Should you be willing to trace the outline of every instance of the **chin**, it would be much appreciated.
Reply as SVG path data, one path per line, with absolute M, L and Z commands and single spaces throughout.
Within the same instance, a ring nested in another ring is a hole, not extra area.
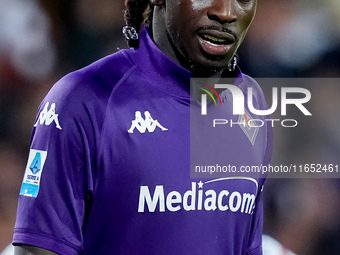
M 225 56 L 207 56 L 209 57 L 205 57 L 202 59 L 194 62 L 201 68 L 203 68 L 212 70 L 217 69 L 218 71 L 227 68 L 229 61 Z
M 210 61 L 208 62 L 198 62 L 192 63 L 190 72 L 191 71 L 192 72 L 194 76 L 199 76 L 204 77 L 213 76 L 213 75 L 222 71 L 227 68 L 227 65 L 225 65 L 217 63 L 211 63 Z
M 188 56 L 181 60 L 187 60 L 182 62 L 184 67 L 185 67 L 192 72 L 194 76 L 200 76 L 202 77 L 207 76 L 211 76 L 216 73 L 222 71 L 228 67 L 229 57 L 225 55 L 221 56 L 216 56 L 210 55 L 204 52 L 199 51 L 197 54 L 191 56 L 187 55 Z M 181 55 L 184 56 L 186 55 Z

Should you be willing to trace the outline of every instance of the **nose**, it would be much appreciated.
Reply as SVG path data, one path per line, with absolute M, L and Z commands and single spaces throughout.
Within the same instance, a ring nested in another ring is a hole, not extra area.
M 215 20 L 221 23 L 231 23 L 236 21 L 237 17 L 237 15 L 235 9 L 235 0 L 213 0 L 213 5 L 209 8 L 208 13 L 208 17 L 213 20 Z

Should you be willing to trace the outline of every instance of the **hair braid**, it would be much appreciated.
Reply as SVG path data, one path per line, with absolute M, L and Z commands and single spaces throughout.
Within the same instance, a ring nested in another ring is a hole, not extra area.
M 126 8 L 124 13 L 124 17 L 126 25 L 135 28 L 138 34 L 142 26 L 147 25 L 152 22 L 151 21 L 153 8 L 153 5 L 148 1 L 150 0 L 126 0 L 125 3 Z M 139 46 L 139 40 L 127 39 L 128 45 L 129 47 L 138 48 Z

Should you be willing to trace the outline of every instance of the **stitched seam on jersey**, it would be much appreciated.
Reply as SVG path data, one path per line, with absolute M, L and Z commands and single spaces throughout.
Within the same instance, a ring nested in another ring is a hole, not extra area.
M 70 242 L 62 240 L 57 239 L 54 237 L 53 236 L 41 233 L 37 233 L 32 231 L 27 230 L 23 228 L 15 228 L 15 232 L 24 234 L 28 234 L 36 236 L 40 236 L 53 240 L 58 243 L 62 245 L 66 245 L 68 247 L 72 249 L 78 254 L 82 253 L 81 252 L 81 248 L 80 248 L 76 245 Z
M 124 51 L 123 54 L 129 61 L 129 62 L 135 66 L 136 66 L 136 70 L 140 75 L 143 79 L 147 81 L 150 77 L 150 76 L 146 71 L 145 73 L 144 69 L 139 67 L 137 63 L 135 63 L 133 59 L 130 55 L 129 53 Z M 167 95 L 169 95 L 177 99 L 182 99 L 186 100 L 191 97 L 190 96 L 190 94 L 188 98 L 188 96 L 177 95 L 168 91 L 165 89 L 156 86 L 155 87 L 153 83 L 150 83 L 151 86 L 161 92 Z
M 102 127 L 100 135 L 99 150 L 97 155 L 98 161 L 96 164 L 96 168 L 100 171 L 101 156 L 102 156 L 104 147 L 102 145 L 106 139 L 103 135 L 106 131 L 107 130 L 107 126 L 105 125 L 107 121 L 108 109 L 109 102 L 111 102 L 113 95 L 115 92 L 125 81 L 127 79 L 130 77 L 131 73 L 133 73 L 137 67 L 134 65 L 127 71 L 114 87 L 111 92 L 106 104 L 104 118 L 102 123 Z M 95 183 L 93 194 L 95 200 L 96 191 L 98 186 L 99 178 L 96 178 Z M 126 56 L 125 53 L 124 56 Z
M 137 66 L 137 65 L 130 56 L 127 51 L 128 50 L 122 50 L 122 53 L 125 57 L 130 63 L 132 66 Z

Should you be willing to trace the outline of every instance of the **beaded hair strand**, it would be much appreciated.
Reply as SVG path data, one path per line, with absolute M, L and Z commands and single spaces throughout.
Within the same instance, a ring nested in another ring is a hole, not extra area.
M 126 0 L 125 3 L 126 8 L 124 12 L 124 17 L 126 25 L 123 29 L 123 33 L 125 36 L 129 47 L 138 48 L 139 46 L 139 35 L 138 37 L 139 32 L 142 27 L 151 23 L 153 7 L 149 0 Z

